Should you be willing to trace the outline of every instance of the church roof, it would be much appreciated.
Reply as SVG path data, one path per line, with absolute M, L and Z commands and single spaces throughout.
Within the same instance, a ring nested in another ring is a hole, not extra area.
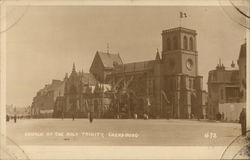
M 166 29 L 168 30 L 163 30 L 162 33 L 163 34 L 171 32 L 175 32 L 177 31 L 180 32 L 178 31 L 185 32 L 191 33 L 196 35 L 196 33 L 197 35 L 196 30 L 186 28 L 182 27 L 175 27 L 177 28 Z
M 132 72 L 138 72 L 152 69 L 154 66 L 154 64 L 155 60 L 149 60 L 151 61 L 147 61 L 139 62 L 129 63 L 117 66 L 116 69 L 116 73 L 125 72 L 125 73 Z
M 124 64 L 123 63 L 119 55 L 120 54 L 113 54 L 109 53 L 101 52 L 98 51 L 97 53 L 99 56 L 105 68 L 113 68 L 115 63 L 118 65 Z
M 209 83 L 213 82 L 211 83 L 230 83 L 239 82 L 239 70 L 213 70 L 209 72 L 209 76 L 208 81 Z

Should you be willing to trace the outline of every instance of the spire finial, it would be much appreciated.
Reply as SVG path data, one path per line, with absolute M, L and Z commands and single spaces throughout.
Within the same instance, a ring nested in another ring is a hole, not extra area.
M 233 60 L 231 66 L 233 68 L 235 68 L 235 64 Z
M 157 47 L 157 51 L 155 60 L 160 60 L 160 56 L 158 48 Z
M 72 71 L 75 71 L 75 63 L 73 63 L 73 67 Z
M 68 77 L 68 73 L 65 73 L 65 79 L 69 78 Z

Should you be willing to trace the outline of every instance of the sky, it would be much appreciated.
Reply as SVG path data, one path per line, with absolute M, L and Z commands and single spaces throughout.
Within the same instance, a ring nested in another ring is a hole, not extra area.
M 230 19 L 223 11 L 222 7 L 182 7 L 158 6 L 152 7 L 134 6 L 116 6 L 111 7 L 105 6 L 30 6 L 18 22 L 6 32 L 7 62 L 7 82 L 6 86 L 7 94 L 7 103 L 19 107 L 31 105 L 33 98 L 38 90 L 44 87 L 45 84 L 51 83 L 52 79 L 58 79 L 63 80 L 66 72 L 71 73 L 73 63 L 75 63 L 77 70 L 82 70 L 88 72 L 96 51 L 106 51 L 108 42 L 110 53 L 119 53 L 124 63 L 155 59 L 156 49 L 162 50 L 161 34 L 162 30 L 179 27 L 179 11 L 186 12 L 188 17 L 182 20 L 182 26 L 188 28 L 193 29 L 197 31 L 198 68 L 199 74 L 204 77 L 203 82 L 204 89 L 207 89 L 207 78 L 209 70 L 215 69 L 220 57 L 225 66 L 230 66 L 233 59 L 236 63 L 240 49 L 240 45 L 245 42 L 245 29 Z M 8 8 L 11 11 L 20 9 L 20 6 Z M 13 23 L 10 19 L 7 23 Z M 10 14 L 8 17 L 13 19 Z

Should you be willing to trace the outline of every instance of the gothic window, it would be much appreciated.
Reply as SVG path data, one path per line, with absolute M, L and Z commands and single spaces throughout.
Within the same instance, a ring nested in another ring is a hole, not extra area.
M 188 46 L 188 41 L 186 36 L 184 36 L 184 49 L 187 50 Z
M 168 37 L 167 42 L 167 50 L 171 50 L 171 41 Z
M 190 37 L 189 44 L 189 49 L 192 50 L 193 50 L 194 46 L 192 45 L 194 45 L 193 40 L 193 39 L 194 38 Z
M 174 45 L 174 49 L 178 49 L 178 40 L 176 36 L 175 35 L 173 39 Z

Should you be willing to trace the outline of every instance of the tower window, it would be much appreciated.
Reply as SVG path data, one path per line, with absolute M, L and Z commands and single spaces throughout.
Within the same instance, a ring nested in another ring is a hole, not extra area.
M 193 42 L 193 38 L 191 37 L 189 41 L 190 41 L 189 44 L 189 49 L 192 50 L 193 50 L 194 47 L 193 44 L 194 46 Z
M 186 36 L 184 36 L 184 49 L 186 49 L 187 51 L 188 45 L 188 41 Z
M 171 41 L 168 37 L 167 42 L 167 50 L 171 50 Z
M 176 36 L 175 35 L 173 39 L 174 43 L 174 49 L 178 49 L 178 40 Z

